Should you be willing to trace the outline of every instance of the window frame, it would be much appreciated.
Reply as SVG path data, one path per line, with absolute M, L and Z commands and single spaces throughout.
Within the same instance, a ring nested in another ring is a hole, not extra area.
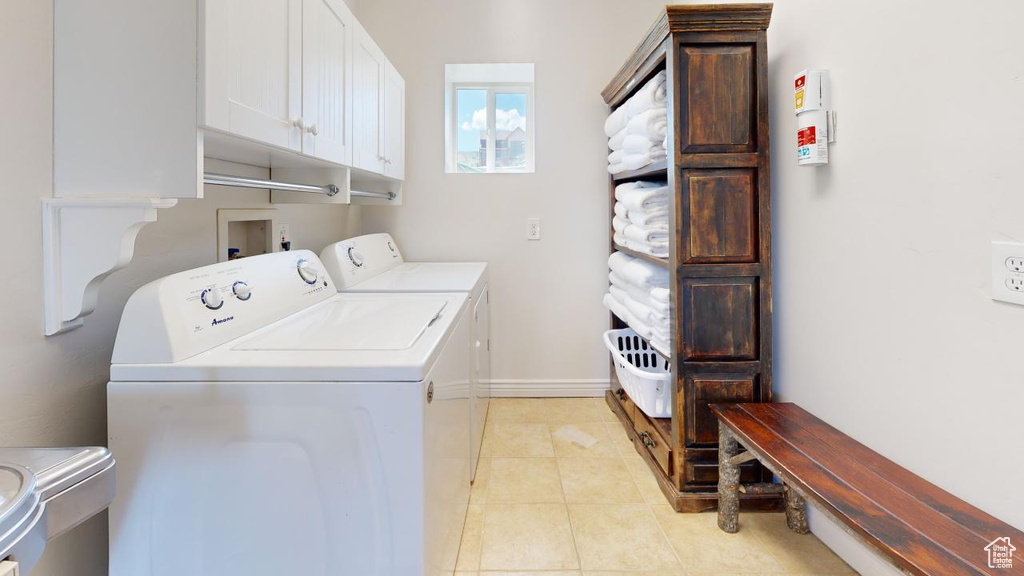
M 521 174 L 534 173 L 535 147 L 534 118 L 534 88 L 532 83 L 516 82 L 455 82 L 450 84 L 450 93 L 448 97 L 448 105 L 451 111 L 448 134 L 450 135 L 447 145 L 448 160 L 448 173 L 469 174 L 474 172 L 459 172 L 458 167 L 458 136 L 459 130 L 458 107 L 458 94 L 460 90 L 480 90 L 486 92 L 487 139 L 487 154 L 484 174 Z M 526 165 L 524 169 L 496 167 L 496 96 L 498 94 L 523 94 L 526 98 Z

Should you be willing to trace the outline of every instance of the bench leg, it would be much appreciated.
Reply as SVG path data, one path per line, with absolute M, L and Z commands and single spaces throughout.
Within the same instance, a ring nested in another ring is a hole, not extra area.
M 809 532 L 806 516 L 806 504 L 805 499 L 794 490 L 793 491 L 787 484 L 784 488 L 785 505 L 787 524 L 790 529 L 796 533 L 805 534 Z
M 718 516 L 718 527 L 728 533 L 738 533 L 739 495 L 739 465 L 730 463 L 730 459 L 738 453 L 738 442 L 732 434 L 724 425 L 720 423 L 719 455 Z

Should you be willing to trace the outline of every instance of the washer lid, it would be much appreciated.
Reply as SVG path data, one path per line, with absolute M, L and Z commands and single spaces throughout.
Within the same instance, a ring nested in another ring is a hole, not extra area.
M 35 492 L 36 482 L 35 476 L 26 468 L 19 465 L 8 463 L 0 463 L 0 558 L 4 557 L 9 549 L 20 540 L 23 535 L 34 524 L 30 521 L 35 515 L 39 505 L 39 495 Z
M 444 298 L 415 300 L 337 300 L 320 309 L 318 314 L 307 314 L 281 324 L 274 330 L 244 341 L 233 347 L 235 351 L 289 351 L 293 350 L 314 351 L 367 351 L 371 350 L 384 351 L 405 350 L 411 348 L 430 325 L 439 318 L 447 303 Z
M 473 292 L 487 275 L 487 264 L 482 262 L 407 262 L 342 290 L 349 292 L 447 292 L 452 291 Z

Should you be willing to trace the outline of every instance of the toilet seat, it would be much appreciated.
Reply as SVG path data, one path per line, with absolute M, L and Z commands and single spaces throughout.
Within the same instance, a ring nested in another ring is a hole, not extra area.
M 40 521 L 43 509 L 36 488 L 37 481 L 35 475 L 25 467 L 11 463 L 0 463 L 0 561 L 10 557 L 25 564 L 27 568 L 35 563 L 42 552 L 46 540 L 45 523 Z

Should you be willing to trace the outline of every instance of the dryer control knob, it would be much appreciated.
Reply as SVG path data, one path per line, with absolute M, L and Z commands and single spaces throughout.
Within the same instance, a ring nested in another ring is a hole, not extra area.
M 353 247 L 349 247 L 348 252 L 348 256 L 353 265 L 357 267 L 363 267 L 365 260 L 363 255 Z
M 317 282 L 319 271 L 315 268 L 306 260 L 299 260 L 296 265 L 298 273 L 301 279 L 308 284 L 314 284 Z
M 201 294 L 201 301 L 208 309 L 217 310 L 223 306 L 223 300 L 219 288 L 216 286 L 212 286 L 204 290 Z
M 232 290 L 235 296 L 240 300 L 244 301 L 248 300 L 251 296 L 252 289 L 246 282 L 242 281 L 236 281 L 232 286 Z

